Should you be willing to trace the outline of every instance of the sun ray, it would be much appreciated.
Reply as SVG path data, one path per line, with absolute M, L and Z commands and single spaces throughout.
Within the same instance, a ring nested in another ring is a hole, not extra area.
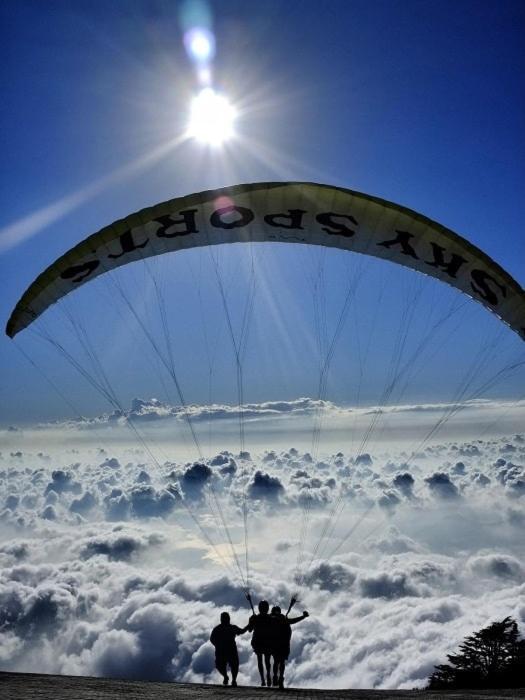
M 35 211 L 6 226 L 0 230 L 0 254 L 4 253 L 37 234 L 79 207 L 88 202 L 108 188 L 116 185 L 152 167 L 162 159 L 177 148 L 186 140 L 186 136 L 178 136 L 131 161 L 117 168 L 110 173 Z

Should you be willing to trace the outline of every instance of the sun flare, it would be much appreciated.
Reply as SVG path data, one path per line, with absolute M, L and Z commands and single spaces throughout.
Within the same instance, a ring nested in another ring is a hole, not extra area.
M 193 99 L 191 103 L 188 135 L 200 142 L 215 146 L 219 146 L 233 137 L 236 111 L 226 97 L 216 92 L 211 88 L 204 88 Z

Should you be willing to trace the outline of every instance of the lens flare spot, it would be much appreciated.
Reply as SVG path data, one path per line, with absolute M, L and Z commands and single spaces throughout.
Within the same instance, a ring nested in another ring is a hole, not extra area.
M 214 200 L 214 208 L 217 209 L 223 209 L 227 208 L 232 207 L 234 206 L 234 202 L 230 197 L 226 196 L 221 196 Z
M 188 132 L 189 136 L 201 142 L 216 146 L 221 144 L 234 136 L 234 124 L 237 112 L 224 95 L 219 94 L 211 88 L 204 88 L 192 101 L 191 105 Z
M 199 83 L 203 86 L 210 86 L 212 82 L 212 73 L 210 67 L 202 67 L 198 69 L 197 75 Z
M 213 59 L 215 52 L 215 39 L 213 33 L 206 28 L 194 27 L 185 33 L 184 38 L 184 42 L 188 55 L 198 64 L 207 64 Z

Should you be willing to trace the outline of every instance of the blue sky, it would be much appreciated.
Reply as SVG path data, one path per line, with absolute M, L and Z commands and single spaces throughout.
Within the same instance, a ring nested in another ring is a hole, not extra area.
M 244 3 L 223 1 L 211 4 L 216 39 L 215 82 L 239 108 L 238 139 L 220 154 L 188 141 L 149 165 L 136 163 L 180 134 L 186 122 L 190 98 L 196 89 L 194 70 L 184 50 L 178 20 L 179 2 L 74 3 L 7 2 L 2 5 L 4 94 L 1 121 L 3 168 L 0 271 L 3 284 L 0 312 L 4 321 L 28 284 L 61 253 L 92 232 L 130 212 L 177 195 L 238 182 L 285 179 L 310 180 L 337 184 L 399 202 L 440 221 L 481 247 L 523 284 L 525 255 L 523 186 L 525 166 L 523 126 L 525 99 L 521 86 L 524 64 L 520 43 L 525 17 L 522 3 L 410 2 L 289 2 Z M 315 273 L 322 255 L 274 248 L 256 255 L 266 296 L 258 292 L 246 362 L 247 400 L 287 399 L 316 394 L 316 361 L 307 270 Z M 178 277 L 169 279 L 168 296 L 186 300 L 174 309 L 180 366 L 188 400 L 204 403 L 207 398 L 206 359 L 202 339 L 203 324 L 218 336 L 214 401 L 235 402 L 228 343 L 210 278 L 210 261 L 196 257 L 173 262 Z M 59 416 L 68 412 L 5 336 L 0 342 L 2 423 Z M 421 401 L 450 398 L 482 334 L 496 332 L 497 324 L 475 305 L 470 303 L 457 341 L 449 336 L 443 356 L 414 382 L 406 398 Z M 368 266 L 356 319 L 350 314 L 334 362 L 328 396 L 339 403 L 352 402 L 355 375 L 346 374 L 354 322 L 364 328 L 377 311 L 379 281 L 389 274 L 390 304 L 401 308 L 411 282 L 396 271 Z M 137 341 L 112 315 L 88 313 L 97 342 L 124 402 L 154 390 L 143 364 L 135 364 L 128 351 Z M 18 343 L 66 388 L 74 382 L 76 399 L 87 414 L 108 408 L 73 376 L 61 357 L 53 357 L 26 333 Z M 331 253 L 324 259 L 329 330 L 336 323 L 351 261 Z M 240 317 L 249 261 L 246 251 L 221 252 L 224 275 L 236 280 L 229 291 L 233 316 Z M 368 365 L 384 368 L 391 352 L 394 329 L 385 310 L 369 346 Z M 428 286 L 413 324 L 414 337 L 421 331 L 430 306 L 434 314 L 454 301 L 448 290 Z M 94 290 L 71 301 L 75 309 L 104 309 L 104 297 Z M 35 215 L 44 221 L 31 236 L 18 242 L 9 233 Z M 372 403 L 381 389 L 380 370 L 370 375 L 371 389 L 364 399 Z M 498 397 L 517 398 L 520 387 L 508 382 L 497 389 Z M 205 298 L 203 316 L 192 283 L 198 274 Z M 503 350 L 514 356 L 521 346 L 511 337 Z M 122 279 L 130 286 L 138 273 L 129 270 Z M 62 333 L 59 319 L 53 320 L 55 332 Z

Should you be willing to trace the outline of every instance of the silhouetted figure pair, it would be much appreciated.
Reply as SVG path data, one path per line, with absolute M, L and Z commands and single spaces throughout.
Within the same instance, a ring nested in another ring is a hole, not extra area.
M 259 613 L 251 616 L 248 625 L 248 630 L 253 632 L 251 645 L 257 657 L 258 667 L 261 680 L 261 686 L 271 686 L 273 681 L 274 686 L 284 687 L 284 669 L 290 652 L 291 626 L 309 616 L 306 610 L 302 616 L 291 619 L 282 614 L 281 609 L 277 606 L 273 607 L 270 615 L 268 602 L 263 600 L 258 605 Z M 273 680 L 271 672 L 271 665 L 273 657 Z
M 239 660 L 236 642 L 236 636 L 244 633 L 248 630 L 248 626 L 242 629 L 230 623 L 230 616 L 227 612 L 223 612 L 220 617 L 221 623 L 214 628 L 209 639 L 215 648 L 215 664 L 217 669 L 223 677 L 223 685 L 228 685 L 229 680 L 227 671 L 229 665 L 231 672 L 232 679 L 231 686 L 237 687 L 237 678 L 239 667 Z

